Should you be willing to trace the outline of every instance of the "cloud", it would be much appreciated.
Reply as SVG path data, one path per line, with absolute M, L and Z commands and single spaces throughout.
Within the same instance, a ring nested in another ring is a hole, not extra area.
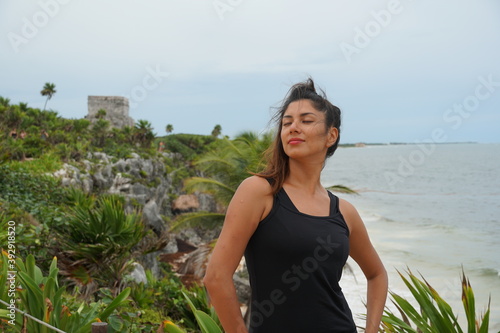
M 167 114 L 172 110 L 189 111 L 200 123 L 192 122 L 184 128 L 207 133 L 206 127 L 224 121 L 223 128 L 233 133 L 246 124 L 260 131 L 269 118 L 269 107 L 281 99 L 291 84 L 311 74 L 334 100 L 353 116 L 355 121 L 363 124 L 371 113 L 403 122 L 417 114 L 426 119 L 439 116 L 451 103 L 462 98 L 475 83 L 478 76 L 492 74 L 500 79 L 500 46 L 496 41 L 500 26 L 498 2 L 490 0 L 433 2 L 429 0 L 379 0 L 369 3 L 341 1 L 258 0 L 222 1 L 232 7 L 221 16 L 214 6 L 215 1 L 190 2 L 178 0 L 141 2 L 137 0 L 107 1 L 38 0 L 34 1 L 3 1 L 0 5 L 0 40 L 3 81 L 0 85 L 1 95 L 39 105 L 43 101 L 37 93 L 46 81 L 57 83 L 58 93 L 51 102 L 52 106 L 64 115 L 83 116 L 86 112 L 86 95 L 127 95 L 133 88 L 141 85 L 148 68 L 159 66 L 171 75 L 147 96 L 133 112 L 138 116 L 165 121 L 170 117 L 176 121 L 175 128 L 183 128 L 181 115 Z M 55 13 L 16 53 L 7 37 L 9 33 L 22 34 L 24 25 L 51 6 Z M 340 43 L 348 43 L 359 48 L 348 63 Z M 498 97 L 493 97 L 480 111 L 485 114 L 491 114 L 499 104 Z M 398 136 L 398 140 L 411 140 L 416 134 L 405 135 L 394 130 L 387 124 L 384 131 Z M 363 46 L 355 45 L 360 33 L 366 35 Z

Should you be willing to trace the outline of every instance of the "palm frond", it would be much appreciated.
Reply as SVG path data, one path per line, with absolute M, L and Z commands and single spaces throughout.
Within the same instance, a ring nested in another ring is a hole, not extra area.
M 333 192 L 358 195 L 360 194 L 355 190 L 343 185 L 335 185 L 325 188 Z
M 194 226 L 201 225 L 206 226 L 211 228 L 222 225 L 226 214 L 208 212 L 204 211 L 198 211 L 200 212 L 187 213 L 180 215 L 175 219 L 173 224 L 170 230 L 173 231 L 179 230 L 180 228 L 188 226 Z
M 192 193 L 196 191 L 204 193 L 212 194 L 216 199 L 218 201 L 224 204 L 228 204 L 230 199 L 235 193 L 235 188 L 214 178 L 192 177 L 185 181 L 184 188 L 188 193 Z

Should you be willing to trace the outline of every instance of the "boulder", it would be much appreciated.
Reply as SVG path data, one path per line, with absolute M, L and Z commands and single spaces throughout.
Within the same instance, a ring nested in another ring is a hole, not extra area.
M 129 275 L 130 278 L 137 283 L 141 283 L 147 284 L 147 279 L 144 267 L 140 264 L 135 262 L 135 263 L 132 264 L 134 268 L 133 269 L 131 273 Z
M 151 201 L 147 202 L 143 208 L 143 217 L 146 225 L 150 227 L 154 231 L 157 236 L 160 236 L 166 229 L 165 223 L 162 218 L 159 214 L 159 210 L 157 205 L 154 200 L 149 200 Z
M 200 208 L 200 204 L 197 196 L 193 194 L 183 194 L 185 195 L 181 195 L 176 199 L 172 202 L 172 211 L 175 215 L 188 212 L 192 212 L 197 210 Z

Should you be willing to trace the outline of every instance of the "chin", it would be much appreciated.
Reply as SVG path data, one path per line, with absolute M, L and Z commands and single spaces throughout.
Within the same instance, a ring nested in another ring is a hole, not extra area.
M 286 155 L 289 157 L 287 158 L 292 159 L 298 160 L 305 159 L 309 158 L 311 157 L 307 154 L 296 152 L 292 152 Z

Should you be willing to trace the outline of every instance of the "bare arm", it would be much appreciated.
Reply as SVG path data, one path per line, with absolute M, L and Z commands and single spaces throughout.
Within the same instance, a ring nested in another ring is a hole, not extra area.
M 371 243 L 365 226 L 356 209 L 351 204 L 344 200 L 341 200 L 340 207 L 342 213 L 350 229 L 350 255 L 359 265 L 367 279 L 367 308 L 366 333 L 374 333 L 378 332 L 387 296 L 388 286 L 388 280 L 386 271 L 377 253 Z
M 254 176 L 245 180 L 239 187 L 229 205 L 222 230 L 209 262 L 205 276 L 203 281 L 210 296 L 211 302 L 217 313 L 226 333 L 243 333 L 247 332 L 240 309 L 233 281 L 233 275 L 242 257 L 248 242 L 261 220 L 268 214 L 272 207 L 273 199 L 270 186 L 266 179 Z

